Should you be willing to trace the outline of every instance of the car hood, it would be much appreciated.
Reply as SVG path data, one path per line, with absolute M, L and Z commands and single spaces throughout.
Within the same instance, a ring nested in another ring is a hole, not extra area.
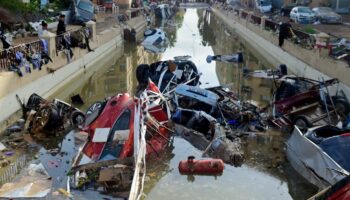
M 314 17 L 316 15 L 312 13 L 299 13 L 299 16 Z

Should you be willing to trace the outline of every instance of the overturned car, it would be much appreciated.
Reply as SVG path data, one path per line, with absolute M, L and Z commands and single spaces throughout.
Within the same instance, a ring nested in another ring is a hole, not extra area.
M 142 43 L 143 46 L 152 45 L 166 45 L 168 41 L 168 39 L 166 33 L 162 30 L 158 28 L 154 29 L 147 29 L 144 33 L 144 39 Z
M 189 60 L 189 57 L 185 56 L 174 57 L 174 60 L 163 61 L 159 61 L 151 64 L 150 65 L 144 64 L 138 66 L 136 72 L 136 76 L 140 86 L 144 88 L 146 83 L 147 85 L 149 79 L 156 84 L 162 94 L 166 96 L 171 92 L 173 92 L 175 87 L 183 83 L 190 85 L 195 86 L 199 85 L 199 79 L 200 75 L 196 66 L 193 62 Z

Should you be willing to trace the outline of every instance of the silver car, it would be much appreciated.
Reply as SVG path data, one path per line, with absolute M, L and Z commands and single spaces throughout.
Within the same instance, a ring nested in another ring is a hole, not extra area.
M 318 20 L 322 23 L 342 23 L 342 17 L 333 11 L 331 8 L 327 7 L 317 7 L 312 9 L 313 13 L 314 12 L 317 19 Z
M 297 6 L 292 9 L 290 13 L 290 19 L 298 23 L 306 24 L 310 23 L 314 23 L 316 19 L 315 15 L 311 9 L 309 7 Z

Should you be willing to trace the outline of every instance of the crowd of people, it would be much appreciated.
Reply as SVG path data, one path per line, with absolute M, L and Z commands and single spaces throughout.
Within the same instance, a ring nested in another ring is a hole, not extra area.
M 0 53 L 1 64 L 2 70 L 6 70 L 16 72 L 20 77 L 24 75 L 23 71 L 24 73 L 30 73 L 34 70 L 41 70 L 43 65 L 53 61 L 49 55 L 48 48 L 48 41 L 43 37 L 48 34 L 48 24 L 43 20 L 38 30 L 38 36 L 39 40 L 33 43 L 19 45 L 14 47 L 12 43 L 10 34 L 5 34 L 4 29 L 0 22 L 0 40 L 1 40 L 3 49 Z M 57 33 L 56 42 L 56 52 L 60 51 L 64 51 L 67 57 L 68 64 L 70 61 L 74 54 L 72 48 L 74 47 L 78 47 L 86 49 L 90 52 L 94 50 L 92 50 L 89 43 L 90 31 L 87 27 L 85 23 L 82 24 L 82 28 L 72 33 L 67 31 L 65 21 L 65 15 L 59 15 L 59 21 L 57 26 L 56 35 Z M 5 66 L 3 63 L 6 63 L 6 68 Z

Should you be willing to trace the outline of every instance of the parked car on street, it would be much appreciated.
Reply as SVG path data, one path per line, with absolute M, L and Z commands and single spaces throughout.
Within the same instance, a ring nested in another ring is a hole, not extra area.
M 311 10 L 315 13 L 316 19 L 322 23 L 342 23 L 342 17 L 333 11 L 331 8 L 327 7 L 316 7 Z
M 315 15 L 309 7 L 305 7 L 299 6 L 293 8 L 290 13 L 290 19 L 298 23 L 304 23 L 302 24 L 309 23 L 313 23 L 317 20 L 316 19 Z
M 271 12 L 272 6 L 272 2 L 269 0 L 256 0 L 256 6 L 258 10 L 262 13 L 264 13 Z
M 287 4 L 283 6 L 282 7 L 280 11 L 281 15 L 284 16 L 289 17 L 289 15 L 292 9 L 298 5 L 294 3 L 290 3 L 292 4 Z

